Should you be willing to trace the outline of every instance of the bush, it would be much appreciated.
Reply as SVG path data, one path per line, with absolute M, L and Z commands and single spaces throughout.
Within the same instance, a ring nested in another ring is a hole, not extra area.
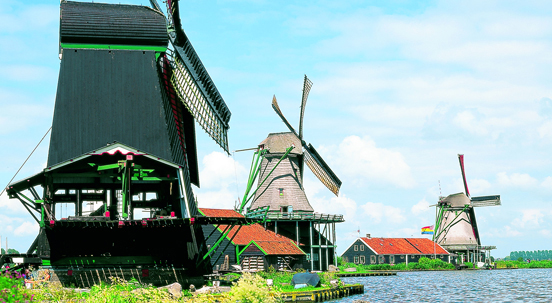
M 256 275 L 248 273 L 244 273 L 241 279 L 233 286 L 231 291 L 225 296 L 222 302 L 226 302 L 257 303 L 267 302 L 272 303 L 278 302 L 280 297 L 279 293 L 272 293 L 268 287 L 264 278 L 260 275 Z
M 469 268 L 474 268 L 474 264 L 471 262 L 465 262 L 464 264 Z
M 19 302 L 34 301 L 34 295 L 30 293 L 30 291 L 26 289 L 23 283 L 24 279 L 22 277 L 19 272 L 14 273 L 4 272 L 0 274 L 0 302 L 4 302 L 8 303 L 15 302 Z

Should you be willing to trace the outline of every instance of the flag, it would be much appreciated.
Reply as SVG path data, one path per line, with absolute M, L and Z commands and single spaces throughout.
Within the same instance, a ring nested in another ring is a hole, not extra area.
M 434 234 L 434 225 L 430 226 L 428 226 L 422 227 L 421 232 L 423 234 L 432 234 L 430 235 Z

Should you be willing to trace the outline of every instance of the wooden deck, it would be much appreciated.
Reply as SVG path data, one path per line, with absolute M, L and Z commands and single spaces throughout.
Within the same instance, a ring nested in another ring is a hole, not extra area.
M 397 275 L 397 273 L 395 272 L 366 272 L 362 273 L 356 272 L 344 272 L 342 273 L 337 273 L 336 276 L 341 277 L 353 277 L 372 276 L 388 276 Z
M 326 301 L 364 293 L 364 285 L 350 285 L 339 289 L 339 288 L 317 290 L 282 293 L 282 297 L 281 297 L 284 302 L 322 302 Z

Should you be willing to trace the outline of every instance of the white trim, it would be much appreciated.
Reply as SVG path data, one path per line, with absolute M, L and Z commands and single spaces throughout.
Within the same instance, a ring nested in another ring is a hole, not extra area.
M 144 156 L 172 167 L 176 168 L 180 168 L 180 166 L 172 162 L 162 159 L 161 158 L 144 152 L 118 142 L 107 145 L 103 147 L 84 154 L 69 160 L 65 161 L 44 169 L 44 172 L 48 172 L 79 161 L 89 157 L 93 155 L 100 155 L 104 153 L 107 153 L 111 155 L 115 154 L 118 151 L 125 155 L 130 153 L 136 155 Z
M 365 242 L 363 238 L 359 238 L 361 241 L 362 242 L 369 248 L 370 248 L 371 251 L 377 255 L 380 255 L 372 248 L 371 248 L 369 244 Z

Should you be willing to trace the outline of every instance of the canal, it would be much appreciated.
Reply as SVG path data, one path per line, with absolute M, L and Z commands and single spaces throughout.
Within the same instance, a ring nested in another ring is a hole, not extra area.
M 448 271 L 400 272 L 395 276 L 360 277 L 342 278 L 346 284 L 357 283 L 366 285 L 364 294 L 356 295 L 338 300 L 332 302 L 353 302 L 357 300 L 362 300 L 370 302 L 552 302 L 552 269 L 510 269 L 508 270 L 478 270 Z

